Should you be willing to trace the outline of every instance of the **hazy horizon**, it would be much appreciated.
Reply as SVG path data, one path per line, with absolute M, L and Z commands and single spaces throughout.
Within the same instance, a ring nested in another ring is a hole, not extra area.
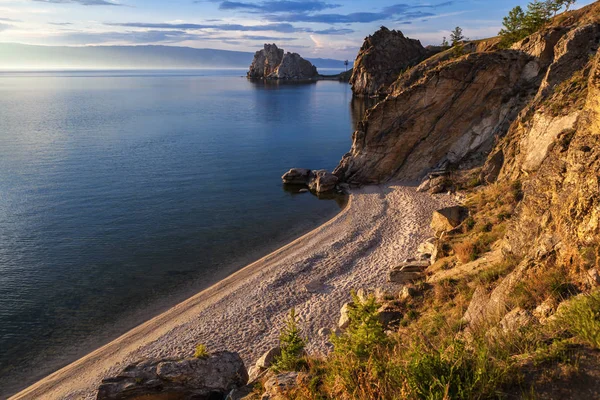
M 441 43 L 443 36 L 448 37 L 454 27 L 461 26 L 469 39 L 478 39 L 495 36 L 502 26 L 502 19 L 514 5 L 525 7 L 530 0 L 439 0 L 430 2 L 423 0 L 374 0 L 368 3 L 356 0 L 341 2 L 322 0 L 299 1 L 295 0 L 236 1 L 222 0 L 176 0 L 167 3 L 155 0 L 0 0 L 0 43 L 20 43 L 30 45 L 59 46 L 165 45 L 207 49 L 251 52 L 261 47 L 264 42 L 275 43 L 289 51 L 296 52 L 307 58 L 324 57 L 342 60 L 354 59 L 365 37 L 374 32 L 383 25 L 391 29 L 398 29 L 408 36 L 421 41 L 423 45 L 433 45 Z M 578 0 L 574 9 L 590 4 L 594 0 Z
M 0 71 L 6 72 L 17 71 L 62 71 L 125 70 L 174 70 L 245 69 L 251 64 L 255 52 L 250 52 L 194 48 L 182 46 L 148 45 L 120 45 L 72 46 L 32 45 L 16 43 L 0 43 Z M 319 69 L 344 69 L 343 60 L 307 57 Z

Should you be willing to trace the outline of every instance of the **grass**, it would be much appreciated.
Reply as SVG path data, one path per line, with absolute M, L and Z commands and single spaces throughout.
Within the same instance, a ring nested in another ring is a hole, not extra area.
M 570 271 L 565 266 L 553 264 L 544 270 L 538 268 L 534 268 L 528 271 L 514 289 L 511 296 L 512 305 L 527 309 L 532 309 L 547 299 L 551 298 L 559 302 L 564 300 L 576 294 L 578 290 L 570 275 Z
M 203 344 L 198 344 L 195 349 L 194 357 L 199 359 L 206 358 L 209 356 L 209 353 L 206 346 Z
M 582 295 L 575 298 L 563 309 L 559 313 L 557 317 L 557 326 L 565 330 L 579 340 L 584 343 L 596 349 L 600 349 L 600 291 L 595 292 L 587 295 Z

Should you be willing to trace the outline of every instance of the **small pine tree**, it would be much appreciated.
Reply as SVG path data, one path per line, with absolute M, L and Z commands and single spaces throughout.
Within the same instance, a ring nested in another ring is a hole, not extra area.
M 523 23 L 523 28 L 525 35 L 530 35 L 542 28 L 545 24 L 549 22 L 552 12 L 547 2 L 543 2 L 539 0 L 534 0 L 528 4 L 527 11 L 524 18 Z
M 445 48 L 449 48 L 450 46 L 448 41 L 446 37 L 444 35 L 441 45 L 441 47 Z
M 377 313 L 379 306 L 374 297 L 370 296 L 362 302 L 355 292 L 352 292 L 353 304 L 348 313 L 349 321 L 349 325 L 345 332 L 340 336 L 332 335 L 332 343 L 334 344 L 335 352 L 339 354 L 353 353 L 357 358 L 366 358 L 379 346 L 388 344 L 389 340 L 379 319 Z
M 451 31 L 450 38 L 452 43 L 452 47 L 457 45 L 465 39 L 462 28 L 457 26 L 452 32 Z
M 503 18 L 503 24 L 504 28 L 498 33 L 502 37 L 501 46 L 507 48 L 514 43 L 520 40 L 524 37 L 524 26 L 525 14 L 523 10 L 519 5 L 510 11 L 508 16 Z
M 295 371 L 301 369 L 305 364 L 303 357 L 305 345 L 305 340 L 302 338 L 301 331 L 298 324 L 299 320 L 294 308 L 292 308 L 283 328 L 280 335 L 280 343 L 281 353 L 275 360 L 272 368 L 276 371 Z

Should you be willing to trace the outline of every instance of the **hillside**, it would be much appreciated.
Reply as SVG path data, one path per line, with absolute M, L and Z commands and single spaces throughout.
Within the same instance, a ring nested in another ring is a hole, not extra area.
M 248 68 L 255 53 L 208 49 L 200 49 L 185 47 L 151 45 L 147 46 L 91 46 L 79 47 L 57 46 L 39 46 L 9 43 L 0 43 L 0 69 L 8 70 L 29 69 L 183 69 L 206 68 Z M 309 60 L 318 68 L 331 68 L 344 69 L 344 62 L 339 60 L 317 58 Z

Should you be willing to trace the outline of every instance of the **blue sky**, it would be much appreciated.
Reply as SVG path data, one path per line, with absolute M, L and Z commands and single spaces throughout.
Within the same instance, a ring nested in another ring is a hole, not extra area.
M 74 45 L 159 44 L 247 51 L 254 51 L 267 42 L 274 42 L 289 51 L 294 51 L 306 56 L 350 59 L 354 58 L 364 38 L 382 25 L 392 29 L 399 29 L 409 37 L 419 39 L 424 44 L 439 44 L 455 25 L 463 27 L 467 37 L 474 39 L 493 36 L 500 30 L 502 17 L 515 5 L 527 6 L 528 0 L 313 0 L 302 1 L 290 0 L 173 0 L 169 1 L 149 0 L 0 0 L 0 42 L 11 42 L 46 45 Z M 576 8 L 589 4 L 594 0 L 579 0 Z

